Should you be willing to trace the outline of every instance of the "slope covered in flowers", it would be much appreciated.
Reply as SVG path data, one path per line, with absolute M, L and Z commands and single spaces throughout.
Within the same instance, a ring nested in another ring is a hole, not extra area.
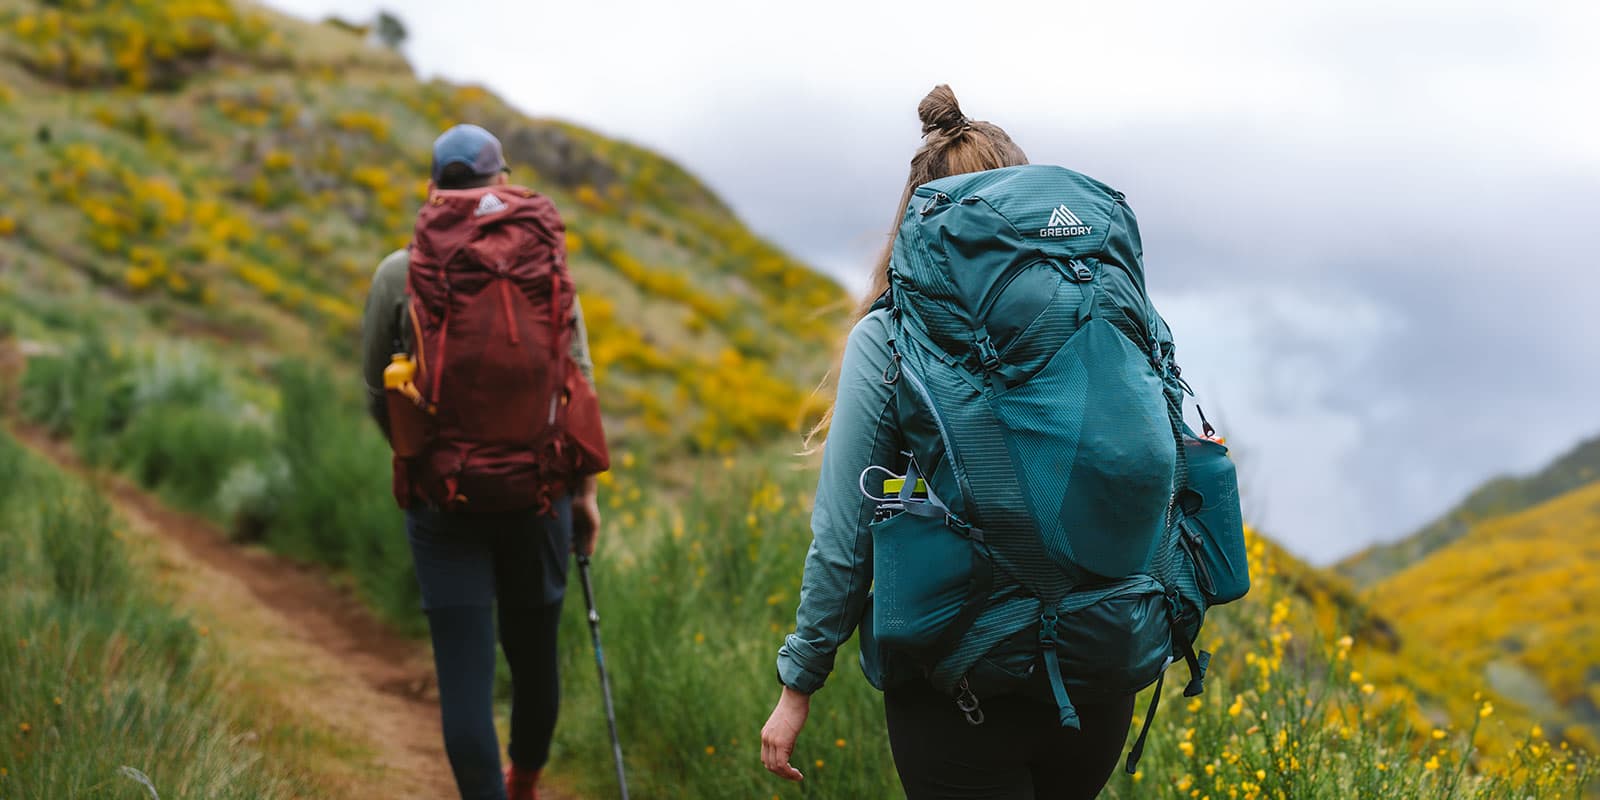
M 1593 437 L 1579 444 L 1539 471 L 1525 476 L 1501 476 L 1488 481 L 1473 490 L 1465 499 L 1425 527 L 1397 541 L 1373 545 L 1341 561 L 1335 569 L 1360 585 L 1369 586 L 1402 570 L 1466 535 L 1475 525 L 1493 518 L 1519 512 L 1600 479 L 1600 437 Z
M 1461 539 L 1376 585 L 1369 593 L 1372 607 L 1392 621 L 1406 641 L 1444 653 L 1492 687 L 1521 701 L 1546 730 L 1593 750 L 1600 744 L 1595 734 L 1600 730 L 1600 482 L 1595 482 L 1522 512 L 1481 522 Z
M 502 135 L 515 180 L 551 195 L 567 218 L 575 278 L 585 299 L 606 408 L 618 433 L 668 441 L 677 447 L 718 453 L 802 424 L 847 300 L 840 288 L 748 231 L 715 196 L 679 167 L 654 153 L 559 121 L 528 119 L 482 88 L 419 81 L 401 57 L 338 26 L 303 22 L 225 0 L 0 1 L 0 150 L 16 168 L 0 171 L 0 262 L 8 266 L 0 291 L 9 326 L 31 335 L 80 323 L 43 310 L 72 292 L 93 295 L 99 306 L 81 315 L 100 318 L 109 299 L 138 309 L 122 319 L 137 328 L 220 337 L 274 351 L 318 352 L 344 361 L 352 348 L 367 284 L 379 258 L 408 241 L 412 217 L 425 192 L 429 144 L 437 132 L 459 121 L 477 121 Z

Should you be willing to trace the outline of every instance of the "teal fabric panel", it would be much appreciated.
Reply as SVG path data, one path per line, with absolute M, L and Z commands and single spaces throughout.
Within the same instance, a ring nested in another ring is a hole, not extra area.
M 992 400 L 1019 461 L 1027 466 L 1021 477 L 1028 487 L 1036 524 L 1051 558 L 1059 565 L 1078 567 L 1104 577 L 1117 578 L 1148 570 L 1165 525 L 1176 460 L 1163 383 L 1137 349 L 1105 320 L 1092 318 L 1037 375 Z

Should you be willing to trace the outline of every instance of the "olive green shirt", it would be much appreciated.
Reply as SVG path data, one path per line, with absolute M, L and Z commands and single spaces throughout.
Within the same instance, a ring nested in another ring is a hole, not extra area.
M 409 251 L 401 248 L 383 259 L 376 270 L 366 303 L 362 325 L 362 352 L 363 374 L 367 391 L 369 413 L 387 431 L 387 409 L 384 400 L 383 373 L 394 353 L 405 351 L 408 345 L 403 339 L 403 318 L 406 313 Z M 581 308 L 575 296 L 573 306 L 571 354 L 585 378 L 593 385 L 594 375 Z

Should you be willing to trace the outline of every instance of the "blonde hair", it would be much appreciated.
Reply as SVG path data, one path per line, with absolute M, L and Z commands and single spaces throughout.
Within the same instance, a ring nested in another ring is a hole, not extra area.
M 1002 128 L 990 122 L 968 119 L 962 111 L 952 90 L 946 83 L 933 88 L 917 106 L 924 142 L 912 156 L 908 179 L 890 225 L 888 240 L 875 262 L 867 293 L 852 318 L 857 321 L 866 315 L 880 296 L 889 289 L 889 267 L 893 249 L 895 232 L 916 188 L 928 182 L 953 175 L 984 171 L 1029 163 L 1026 155 Z M 816 437 L 825 433 L 831 424 L 834 410 L 831 406 L 805 437 L 806 452 L 814 452 Z M 830 375 L 838 374 L 838 363 Z

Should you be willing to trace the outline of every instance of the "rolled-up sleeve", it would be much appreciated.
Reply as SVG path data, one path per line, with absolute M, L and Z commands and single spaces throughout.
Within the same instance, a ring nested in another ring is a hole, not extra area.
M 783 684 L 806 694 L 818 690 L 832 671 L 838 647 L 853 634 L 861 620 L 872 581 L 872 547 L 868 527 L 877 504 L 861 492 L 861 473 L 871 464 L 894 468 L 900 461 L 900 438 L 892 407 L 893 388 L 882 380 L 891 358 L 887 342 L 889 333 L 887 311 L 871 311 L 851 331 L 842 361 L 833 418 L 826 441 L 812 519 L 813 540 L 806 558 L 795 628 L 778 652 L 778 675 Z

